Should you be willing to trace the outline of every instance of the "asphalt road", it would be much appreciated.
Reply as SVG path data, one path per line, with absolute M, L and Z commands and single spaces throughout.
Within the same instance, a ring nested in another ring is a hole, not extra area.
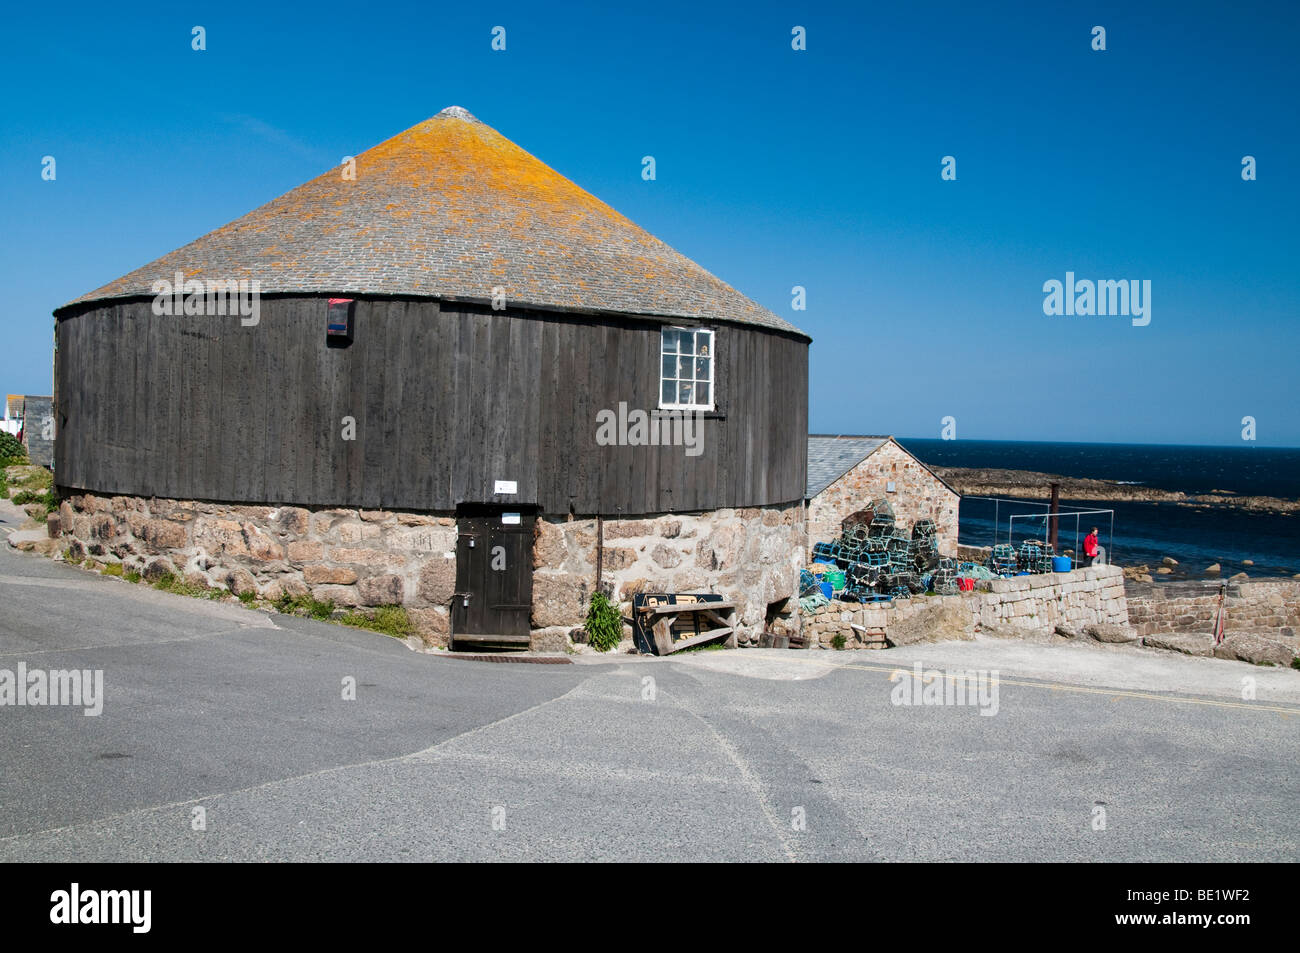
M 569 665 L 488 664 L 417 654 L 385 636 L 181 597 L 93 575 L 0 545 L 0 669 L 103 669 L 106 701 L 97 718 L 68 707 L 0 707 L 0 861 L 356 860 L 1120 860 L 1296 861 L 1300 851 L 1294 807 L 1300 799 L 1300 673 L 1201 659 L 1066 653 L 1048 647 L 976 643 L 868 653 L 746 651 L 702 653 L 679 659 L 600 659 Z M 892 705 L 892 672 L 919 659 L 929 666 L 1001 667 L 997 715 L 969 706 Z M 1258 675 L 1258 701 L 1241 701 L 1237 685 Z M 356 700 L 342 698 L 346 677 L 356 680 Z M 194 830 L 195 807 L 203 807 L 206 829 Z

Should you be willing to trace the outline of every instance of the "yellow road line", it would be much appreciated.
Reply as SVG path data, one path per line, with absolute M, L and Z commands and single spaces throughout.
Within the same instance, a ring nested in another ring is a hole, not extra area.
M 1289 715 L 1300 715 L 1300 707 L 1276 706 L 1167 695 L 1110 688 L 1099 688 L 1038 681 L 1024 681 L 997 677 L 998 684 L 1089 694 L 1109 695 L 1116 699 L 1122 697 L 1215 707 L 1243 709 L 1255 711 L 1271 711 Z M 857 663 L 848 663 L 837 667 L 891 673 L 891 679 L 894 673 L 911 676 L 915 675 L 915 670 L 896 666 L 876 666 Z M 950 678 L 966 678 L 964 671 L 949 673 L 936 669 L 928 669 L 923 666 L 923 671 Z M 991 671 L 972 669 L 965 671 Z
M 1111 695 L 1115 698 L 1125 697 L 1174 703 L 1259 711 L 1270 711 L 1288 715 L 1300 715 L 1300 707 L 1275 705 L 1255 704 L 1159 694 L 1110 688 L 1097 688 L 1040 681 L 1024 681 L 999 677 L 999 684 L 1087 694 Z M 854 669 L 913 675 L 915 668 L 904 668 L 900 665 L 882 666 L 851 662 L 843 663 L 831 660 L 792 657 L 778 661 L 828 666 L 838 669 Z M 950 674 L 935 668 L 926 668 L 922 662 L 924 671 L 947 677 L 964 677 L 964 672 L 977 669 L 967 669 Z M 772 658 L 769 656 L 756 656 L 756 658 Z

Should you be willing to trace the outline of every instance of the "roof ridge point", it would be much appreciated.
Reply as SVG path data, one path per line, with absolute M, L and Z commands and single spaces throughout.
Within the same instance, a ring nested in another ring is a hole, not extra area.
M 450 105 L 439 112 L 432 118 L 436 119 L 453 118 L 473 122 L 482 122 L 465 108 L 457 105 Z

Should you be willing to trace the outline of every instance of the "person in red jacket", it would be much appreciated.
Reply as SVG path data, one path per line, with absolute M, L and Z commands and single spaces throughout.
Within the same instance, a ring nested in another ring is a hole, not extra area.
M 1098 536 L 1098 528 L 1094 526 L 1086 537 L 1083 544 L 1085 559 L 1084 566 L 1091 566 L 1097 561 L 1099 556 L 1102 551 L 1099 545 Z

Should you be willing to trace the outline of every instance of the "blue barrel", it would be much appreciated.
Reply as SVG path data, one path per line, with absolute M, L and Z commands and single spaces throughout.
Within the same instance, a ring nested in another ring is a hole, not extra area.
M 1070 556 L 1052 556 L 1053 571 L 1059 573 L 1070 572 L 1072 568 L 1072 562 Z
M 831 583 L 823 581 L 819 585 L 822 592 L 828 600 L 832 598 L 833 594 L 833 587 Z

